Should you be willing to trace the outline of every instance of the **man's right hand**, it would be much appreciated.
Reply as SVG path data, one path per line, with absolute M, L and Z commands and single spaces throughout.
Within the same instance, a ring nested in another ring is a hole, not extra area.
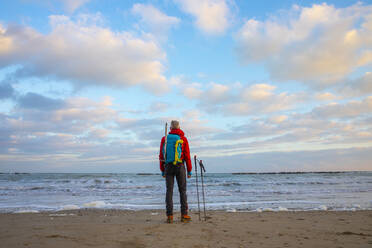
M 165 178 L 165 172 L 163 170 L 162 175 L 162 177 Z

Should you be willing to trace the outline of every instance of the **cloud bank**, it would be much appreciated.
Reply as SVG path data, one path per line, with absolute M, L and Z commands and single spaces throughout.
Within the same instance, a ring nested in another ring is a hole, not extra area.
M 77 87 L 82 87 L 90 85 L 97 85 L 115 87 L 124 87 L 140 85 L 155 93 L 164 92 L 167 88 L 167 80 L 163 73 L 165 69 L 163 63 L 166 59 L 166 55 L 154 40 L 137 37 L 129 32 L 115 32 L 98 24 L 101 18 L 98 14 L 94 16 L 82 15 L 75 21 L 66 16 L 50 16 L 51 33 L 43 34 L 29 27 L 13 25 L 6 27 L 0 27 L 0 68 L 15 65 L 20 66 L 14 76 L 19 77 L 27 77 L 52 78 L 70 81 Z
M 306 83 L 313 86 L 322 87 L 335 84 L 359 68 L 367 65 L 371 65 L 372 59 L 372 6 L 359 4 L 344 8 L 338 8 L 324 3 L 320 5 L 316 4 L 310 7 L 301 7 L 296 5 L 289 11 L 271 17 L 266 20 L 261 21 L 254 19 L 249 19 L 237 34 L 238 48 L 238 53 L 243 61 L 247 63 L 264 63 L 270 74 L 272 79 L 282 81 L 294 80 Z
M 191 100 L 196 100 L 200 108 L 210 113 L 221 114 L 225 116 L 234 116 L 261 115 L 288 110 L 294 108 L 296 104 L 302 103 L 306 98 L 302 92 L 295 93 L 281 92 L 276 92 L 276 86 L 268 84 L 236 85 L 235 84 L 227 85 L 215 83 L 212 82 L 202 89 L 200 83 L 193 86 L 189 86 L 182 90 L 183 95 Z

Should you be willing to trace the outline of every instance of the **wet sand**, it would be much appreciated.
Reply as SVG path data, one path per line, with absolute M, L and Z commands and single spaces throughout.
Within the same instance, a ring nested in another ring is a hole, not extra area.
M 190 214 L 193 219 L 192 223 L 180 223 L 178 215 L 175 215 L 175 221 L 172 225 L 164 223 L 165 218 L 164 211 L 137 211 L 101 210 L 90 209 L 69 211 L 36 213 L 0 214 L 0 247 L 46 247 L 50 248 L 81 247 L 129 247 L 191 247 L 195 248 L 208 247 L 268 247 L 272 248 L 279 247 L 328 247 L 342 248 L 363 247 L 372 247 L 372 211 L 338 212 L 324 211 L 302 212 L 270 212 L 256 213 L 240 212 L 234 213 L 213 211 L 207 213 L 211 218 L 206 221 L 200 221 L 195 213 Z

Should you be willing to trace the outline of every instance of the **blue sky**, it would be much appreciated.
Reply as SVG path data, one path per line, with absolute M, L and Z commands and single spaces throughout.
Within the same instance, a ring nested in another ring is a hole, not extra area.
M 244 1 L 222 0 L 107 1 L 91 0 L 21 0 L 1 2 L 0 24 L 0 172 L 158 172 L 157 154 L 165 123 L 178 118 L 190 142 L 191 153 L 203 158 L 212 172 L 372 170 L 372 3 L 368 1 Z

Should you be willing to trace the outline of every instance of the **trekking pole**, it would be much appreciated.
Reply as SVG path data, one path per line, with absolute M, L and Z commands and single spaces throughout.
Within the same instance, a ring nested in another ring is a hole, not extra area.
M 198 189 L 198 181 L 197 166 L 197 160 L 196 155 L 194 155 L 194 159 L 195 171 L 196 181 L 197 195 L 198 205 L 198 209 L 199 221 L 201 221 L 200 208 L 199 192 Z
M 203 164 L 202 160 L 199 161 L 199 162 L 201 173 L 202 190 L 203 196 L 204 213 L 204 220 L 206 221 L 207 219 L 205 205 L 205 196 L 204 183 L 204 179 L 203 181 L 204 176 L 203 172 L 207 172 L 206 171 Z

